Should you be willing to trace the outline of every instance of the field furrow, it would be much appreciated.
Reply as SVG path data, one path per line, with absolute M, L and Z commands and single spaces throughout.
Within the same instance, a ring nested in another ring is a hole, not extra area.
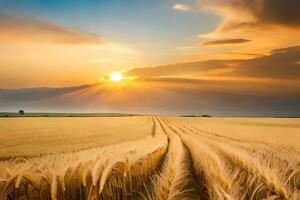
M 169 138 L 169 148 L 160 170 L 154 177 L 153 175 L 151 190 L 148 189 L 148 194 L 144 198 L 151 200 L 162 200 L 167 199 L 171 200 L 182 199 L 200 199 L 199 192 L 199 188 L 194 180 L 193 169 L 189 152 L 182 142 L 179 136 L 172 131 L 165 123 L 162 119 L 158 119 L 160 127 Z
M 268 151 L 251 149 L 241 140 L 238 145 L 236 140 L 230 141 L 221 137 L 216 137 L 212 134 L 202 133 L 198 130 L 167 121 L 170 125 L 182 138 L 185 143 L 189 148 L 192 154 L 194 160 L 196 172 L 200 176 L 204 173 L 207 187 L 212 199 L 257 199 L 268 198 L 295 199 L 299 199 L 299 188 L 296 187 L 299 183 L 299 169 L 291 158 L 287 156 L 285 159 L 281 159 Z

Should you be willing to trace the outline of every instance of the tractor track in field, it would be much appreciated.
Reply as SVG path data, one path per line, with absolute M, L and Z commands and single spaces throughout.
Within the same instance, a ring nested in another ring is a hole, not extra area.
M 222 163 L 219 169 L 223 169 L 219 173 L 226 170 L 228 174 L 224 173 L 225 182 L 218 185 L 222 188 L 223 195 L 225 199 L 260 199 L 264 198 L 285 199 L 298 199 L 300 196 L 298 185 L 300 181 L 300 173 L 297 169 L 297 163 L 294 165 L 290 164 L 290 161 L 271 154 L 272 161 L 265 162 L 266 168 L 263 160 L 265 156 L 270 156 L 270 152 L 266 150 L 258 151 L 250 147 L 245 147 L 246 141 L 231 140 L 231 138 L 225 137 L 211 133 L 206 132 L 193 128 L 189 128 L 170 121 L 166 119 L 162 119 L 169 127 L 174 132 L 179 135 L 192 154 L 193 162 L 197 162 L 196 160 L 199 155 L 193 154 L 193 149 L 197 148 L 201 150 L 201 146 L 208 146 L 210 156 L 215 156 L 216 161 L 220 160 Z M 215 179 L 222 179 L 222 176 L 217 177 L 219 174 L 211 175 L 203 169 L 193 165 L 199 171 L 195 173 L 198 180 L 202 180 L 199 185 L 204 184 L 207 190 L 212 190 L 208 187 L 211 187 L 208 179 L 216 175 Z M 283 168 L 288 168 L 288 170 L 281 171 L 273 167 L 274 163 Z M 210 196 L 211 199 L 218 199 L 221 197 Z M 263 143 L 265 147 L 272 147 L 271 145 Z M 240 151 L 244 152 L 245 154 L 236 153 Z M 292 179 L 295 183 L 290 183 Z M 193 141 L 197 139 L 198 143 Z M 213 193 L 213 191 L 209 191 L 209 193 Z M 188 136 L 190 140 L 187 140 Z
M 183 142 L 180 137 L 172 128 L 168 123 L 167 121 L 162 118 L 157 118 L 160 125 L 163 129 L 165 134 L 169 136 L 169 140 L 172 140 L 170 134 L 172 134 L 176 135 L 182 146 L 182 148 L 185 153 L 186 164 L 185 166 L 187 174 L 186 175 L 188 180 L 186 184 L 182 189 L 182 192 L 189 192 L 185 195 L 191 199 L 196 199 L 194 200 L 201 199 L 205 200 L 209 199 L 205 185 L 202 178 L 197 177 L 195 173 L 195 171 L 193 167 L 193 161 L 190 150 L 188 148 Z

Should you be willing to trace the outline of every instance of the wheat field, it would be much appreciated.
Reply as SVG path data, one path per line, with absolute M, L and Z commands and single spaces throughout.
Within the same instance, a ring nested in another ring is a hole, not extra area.
M 296 200 L 300 199 L 300 119 L 222 118 L 166 117 L 150 116 L 131 117 L 67 118 L 38 118 L 0 119 L 0 199 L 47 199 L 51 200 L 74 199 L 126 200 L 131 199 L 163 200 L 200 199 L 224 200 L 259 199 L 287 199 Z

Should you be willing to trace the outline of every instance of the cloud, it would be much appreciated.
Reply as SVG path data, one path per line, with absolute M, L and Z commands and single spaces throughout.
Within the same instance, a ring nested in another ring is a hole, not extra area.
M 139 76 L 133 80 L 127 80 L 124 84 L 111 86 L 108 82 L 72 87 L 54 88 L 0 89 L 0 111 L 15 111 L 22 108 L 26 111 L 55 112 L 117 112 L 163 114 L 200 114 L 204 113 L 221 116 L 294 116 L 299 115 L 300 109 L 300 46 L 272 50 L 269 54 L 246 60 L 211 60 L 195 62 L 173 64 L 131 69 L 124 73 L 125 76 Z
M 299 9 L 300 5 L 300 1 L 294 0 L 231 0 L 202 0 L 202 6 L 215 12 L 222 15 L 227 25 L 231 27 L 245 26 L 259 24 L 275 24 L 285 26 L 300 26 L 300 14 Z M 233 17 L 238 16 L 240 17 Z
M 187 5 L 182 3 L 178 3 L 174 5 L 173 8 L 175 10 L 186 11 L 190 9 L 191 8 Z
M 220 40 L 223 38 L 245 38 L 252 41 L 250 43 L 246 43 L 242 47 L 238 47 L 240 51 L 249 51 L 261 54 L 265 54 L 272 49 L 295 45 L 300 45 L 300 40 L 296 37 L 292 37 L 300 34 L 300 13 L 298 9 L 300 6 L 300 1 L 294 0 L 216 0 L 198 0 L 199 3 L 203 11 L 208 11 L 220 17 L 220 21 L 214 30 L 208 33 L 201 33 L 198 37 L 214 40 Z
M 103 43 L 103 38 L 96 34 L 85 32 L 71 30 L 61 26 L 57 25 L 51 23 L 34 17 L 24 16 L 15 16 L 0 14 L 0 40 L 3 42 L 30 42 L 39 43 L 41 42 L 46 43 L 59 44 L 76 45 L 99 44 Z
M 226 70 L 226 65 L 230 66 L 231 61 L 219 60 L 210 60 L 206 61 L 191 62 L 183 63 L 179 63 L 149 67 L 139 68 L 135 68 L 131 69 L 126 72 L 126 75 L 130 76 L 149 77 L 160 77 L 181 76 L 198 76 L 216 73 L 220 70 Z M 232 61 L 235 62 L 237 61 Z
M 238 55 L 242 56 L 246 55 L 244 56 L 256 56 L 254 57 L 261 56 L 266 56 L 263 54 L 254 53 L 244 52 L 221 52 L 224 54 Z
M 202 46 L 212 46 L 227 45 L 233 45 L 245 43 L 249 42 L 252 40 L 244 39 L 224 39 L 226 40 L 221 40 L 209 41 L 201 43 Z
M 300 65 L 298 62 L 300 59 L 300 46 L 296 46 L 294 47 L 284 48 L 273 50 L 269 56 L 263 56 L 256 58 L 247 60 L 240 62 L 236 68 L 230 73 L 238 76 L 257 77 L 273 78 L 290 79 L 295 79 L 300 80 Z
M 184 77 L 188 76 L 193 77 L 213 77 L 217 78 L 232 77 L 262 78 L 271 79 L 283 79 L 300 80 L 300 66 L 299 62 L 300 58 L 300 45 L 292 47 L 277 49 L 270 52 L 270 55 L 265 55 L 250 59 L 244 60 L 211 60 L 194 62 L 180 63 L 141 68 L 133 68 L 125 73 L 131 76 L 152 77 L 166 77 L 175 76 Z
M 219 81 L 178 78 L 148 78 L 146 79 L 138 79 L 133 82 L 139 87 L 125 85 L 117 92 L 118 88 L 111 88 L 107 85 L 101 83 L 97 84 L 66 88 L 44 88 L 14 89 L 0 90 L 0 110 L 5 111 L 16 111 L 22 108 L 27 112 L 31 111 L 42 112 L 115 112 L 138 113 L 165 114 L 211 114 L 215 116 L 277 116 L 279 115 L 292 116 L 299 114 L 300 107 L 299 103 L 300 97 L 299 89 L 293 92 L 289 92 L 280 88 L 286 85 L 279 84 L 243 81 L 227 81 L 223 80 Z
M 0 98 L 1 102 L 12 101 L 15 103 L 21 102 L 40 101 L 55 98 L 71 93 L 88 88 L 91 85 L 81 85 L 83 86 L 65 87 L 56 88 L 54 87 L 41 87 L 31 88 L 11 89 L 0 89 Z

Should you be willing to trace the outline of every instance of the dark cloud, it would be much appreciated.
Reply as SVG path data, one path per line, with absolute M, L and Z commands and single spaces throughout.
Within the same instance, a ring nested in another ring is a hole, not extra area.
M 240 55 L 244 56 L 242 55 L 252 56 L 256 56 L 256 57 L 260 56 L 264 56 L 264 54 L 254 53 L 240 52 L 222 52 L 223 54 L 236 55 Z
M 199 45 L 204 46 L 212 46 L 227 45 L 233 45 L 245 43 L 249 42 L 252 40 L 244 39 L 224 39 L 226 40 L 222 40 L 208 41 L 204 42 Z
M 300 1 L 298 0 L 256 0 L 252 1 L 248 0 L 245 2 L 249 3 L 251 2 L 253 3 L 249 7 L 250 12 L 254 14 L 260 20 L 267 23 L 275 23 L 284 25 L 299 26 L 300 26 L 300 14 L 299 10 L 300 6 Z
M 241 21 L 238 23 L 229 23 L 227 27 L 236 28 L 240 26 L 245 26 L 261 24 L 277 24 L 285 26 L 300 26 L 300 14 L 299 10 L 300 6 L 300 0 L 204 0 L 200 2 L 202 2 L 204 6 L 210 9 L 215 11 L 221 15 L 228 16 L 233 14 L 231 13 L 236 13 L 237 17 L 234 21 Z M 247 13 L 247 16 L 243 15 Z
M 300 92 L 288 93 L 284 90 L 280 89 L 275 94 L 271 91 L 281 85 L 263 84 L 254 82 L 224 81 L 201 80 L 180 78 L 149 78 L 134 80 L 140 86 L 135 88 L 129 87 L 124 87 L 116 94 L 107 88 L 101 83 L 92 85 L 68 88 L 38 88 L 11 90 L 0 90 L 0 111 L 16 111 L 21 108 L 26 111 L 55 112 L 115 112 L 138 113 L 167 114 L 209 114 L 217 116 L 296 116 L 300 111 L 300 106 L 298 102 L 300 99 Z
M 143 68 L 135 68 L 126 72 L 127 75 L 146 77 L 189 76 L 194 76 L 199 77 L 212 76 L 221 78 L 226 77 L 236 77 L 259 78 L 281 79 L 300 80 L 300 46 L 292 47 L 274 50 L 268 55 L 260 56 L 252 59 L 244 60 L 212 60 L 196 62 L 174 64 Z
M 264 56 L 239 62 L 238 66 L 234 68 L 234 70 L 227 74 L 230 74 L 238 76 L 255 77 L 271 78 L 288 79 L 295 79 L 300 80 L 300 46 L 293 47 L 285 48 L 275 50 L 270 53 L 272 54 L 268 56 Z
M 14 16 L 2 14 L 0 12 L 0 41 L 19 42 L 43 42 L 59 44 L 70 44 L 74 45 L 93 44 L 98 44 L 103 42 L 103 39 L 99 35 L 90 33 L 71 30 L 42 20 L 34 17 L 24 16 Z
M 44 87 L 31 88 L 13 89 L 0 89 L 0 102 L 4 102 L 8 101 L 19 102 L 34 101 L 38 101 L 50 99 L 54 98 L 71 93 L 90 87 L 90 85 L 81 85 L 83 86 L 65 87 L 56 88 Z

